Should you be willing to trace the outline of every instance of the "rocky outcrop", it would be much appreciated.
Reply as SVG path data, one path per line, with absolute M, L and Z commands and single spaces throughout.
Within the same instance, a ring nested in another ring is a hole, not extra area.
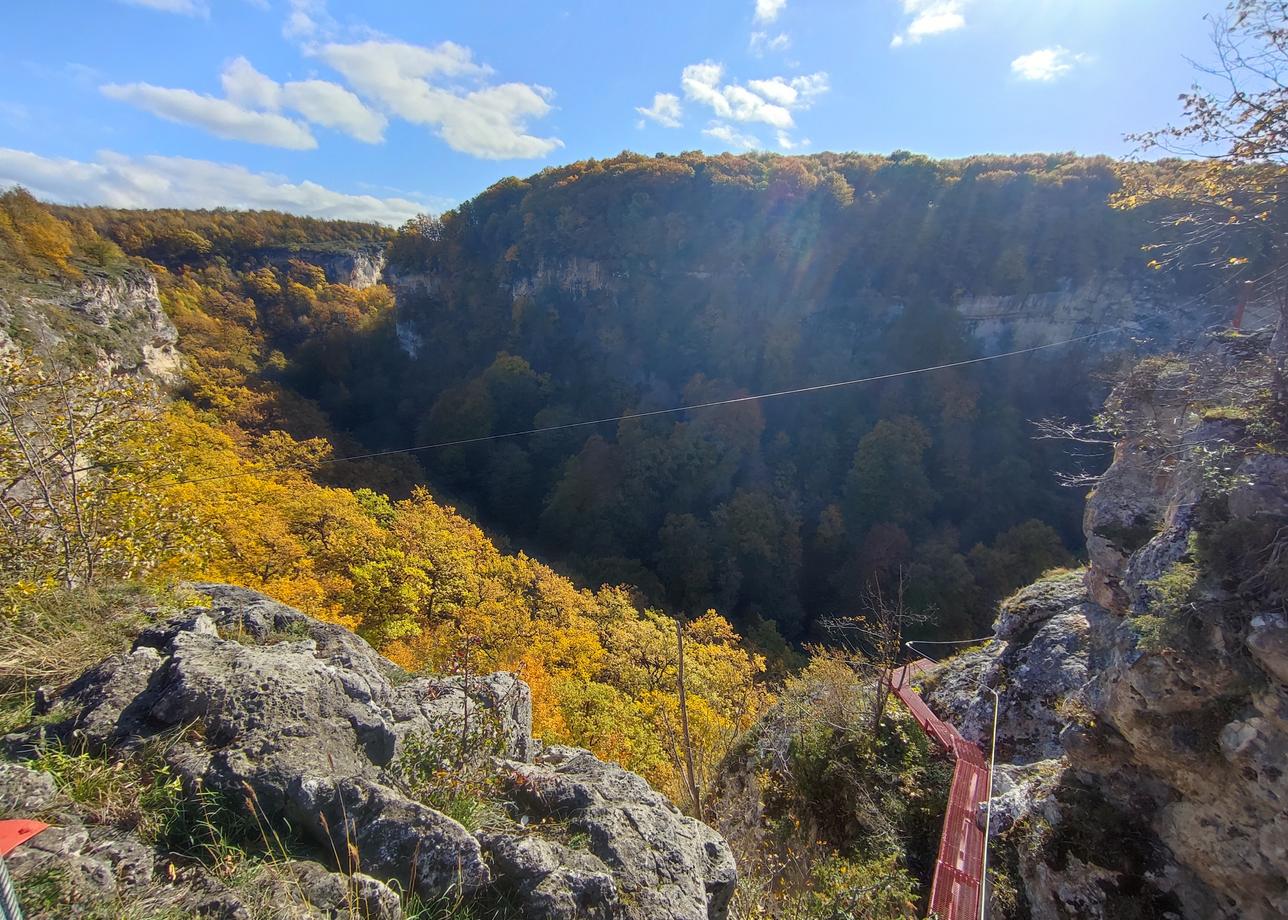
M 976 678 L 999 691 L 1002 700 L 994 832 L 1014 856 L 1033 918 L 1186 917 L 1267 920 L 1288 915 L 1288 625 L 1282 613 L 1288 589 L 1284 536 L 1288 531 L 1288 460 L 1274 445 L 1273 424 L 1257 394 L 1268 391 L 1269 367 L 1263 339 L 1245 336 L 1215 340 L 1196 356 L 1146 361 L 1115 391 L 1107 412 L 1120 433 L 1113 463 L 1089 498 L 1084 524 L 1090 563 L 1081 585 L 1072 574 L 1039 582 L 1004 603 L 994 642 L 954 659 L 930 679 L 932 703 L 952 714 L 969 738 L 984 740 L 990 700 L 975 687 Z
M 1003 602 L 994 640 L 955 657 L 950 667 L 940 669 L 927 679 L 924 694 L 936 711 L 957 726 L 964 736 L 987 750 L 991 739 L 995 700 L 990 693 L 980 691 L 980 685 L 998 692 L 998 757 L 1000 761 L 1020 764 L 1044 761 L 1062 755 L 1060 736 L 1067 725 L 1095 666 L 1090 662 L 1090 632 L 1105 612 L 1088 602 L 1083 581 L 1086 573 L 1077 570 L 1044 578 Z
M 383 282 L 386 262 L 383 244 L 371 244 L 340 249 L 314 249 L 290 247 L 271 247 L 257 250 L 252 258 L 256 261 L 284 269 L 293 259 L 315 264 L 324 271 L 328 282 L 363 289 Z
M 111 373 L 144 373 L 167 383 L 177 380 L 181 365 L 177 347 L 177 331 L 162 308 L 155 277 L 146 269 L 134 268 L 115 274 L 86 274 L 82 278 L 55 283 L 18 285 L 0 289 L 0 352 L 13 348 L 15 343 L 41 354 L 77 364 L 94 364 Z
M 1146 284 L 1113 278 L 1096 278 L 1086 284 L 1036 293 L 1004 295 L 964 294 L 954 304 L 965 325 L 988 352 L 1029 347 L 1123 327 L 1136 339 L 1147 337 L 1165 348 L 1192 336 L 1211 322 L 1213 305 L 1199 300 L 1178 308 L 1174 298 L 1164 298 Z M 1124 337 L 1108 335 L 1087 342 L 1094 350 L 1122 350 Z M 1249 316 L 1249 329 L 1262 319 Z
M 41 694 L 38 716 L 43 726 L 7 740 L 13 753 L 29 756 L 56 742 L 119 758 L 154 750 L 162 738 L 165 765 L 191 793 L 214 794 L 266 827 L 291 827 L 308 837 L 314 852 L 332 854 L 331 865 L 300 868 L 314 879 L 307 901 L 327 913 L 357 896 L 383 905 L 388 885 L 431 902 L 443 898 L 518 900 L 524 916 L 550 918 L 723 918 L 737 877 L 728 848 L 716 833 L 682 814 L 637 776 L 576 749 L 539 747 L 531 737 L 531 704 L 527 686 L 506 673 L 466 679 L 414 677 L 403 672 L 346 629 L 320 622 L 244 588 L 197 586 L 211 601 L 143 631 L 129 649 L 107 659 L 57 694 Z M 467 713 L 470 726 L 486 726 L 500 822 L 470 829 L 422 801 L 406 780 L 407 762 L 430 738 L 462 738 Z M 119 861 L 93 839 L 110 832 L 94 827 L 74 840 L 77 857 L 88 860 L 86 871 L 125 886 Z M 31 799 L 50 790 L 48 778 L 18 766 L 0 775 L 0 795 L 22 796 L 29 811 L 44 810 Z M 150 886 L 156 872 L 135 873 Z M 339 871 L 340 888 L 327 879 Z M 553 822 L 559 833 L 542 836 Z
M 620 878 L 614 899 L 630 905 L 625 915 L 697 920 L 725 916 L 738 874 L 731 854 L 723 839 L 708 827 L 684 816 L 640 777 L 606 764 L 583 750 L 551 746 L 532 764 L 510 762 L 506 779 L 509 795 L 525 816 L 566 821 L 572 834 L 584 834 L 590 858 L 574 864 L 578 878 Z M 532 888 L 530 880 L 537 871 L 518 870 L 511 878 L 521 892 Z
M 0 817 L 37 815 L 51 826 L 6 856 L 6 863 L 20 890 L 31 890 L 33 879 L 42 883 L 42 903 L 26 903 L 27 916 L 50 915 L 58 917 L 153 916 L 214 917 L 241 920 L 270 916 L 298 920 L 337 920 L 357 916 L 378 920 L 401 920 L 403 913 L 396 891 L 365 873 L 344 874 L 330 871 L 315 862 L 296 860 L 279 865 L 236 889 L 198 867 L 176 863 L 171 856 L 143 843 L 137 835 L 86 819 L 82 810 L 57 788 L 50 775 L 19 764 L 0 762 Z
M 1256 423 L 1250 390 L 1268 384 L 1268 365 L 1256 341 L 1234 339 L 1180 365 L 1165 365 L 1120 393 L 1127 422 L 1112 468 L 1088 502 L 1085 528 L 1092 562 L 1087 584 L 1112 617 L 1092 638 L 1106 661 L 1086 695 L 1098 719 L 1097 728 L 1070 736 L 1071 764 L 1095 776 L 1118 779 L 1115 799 L 1131 795 L 1151 809 L 1145 819 L 1177 868 L 1165 883 L 1179 895 L 1187 916 L 1269 918 L 1288 915 L 1288 693 L 1282 667 L 1282 609 L 1288 580 L 1279 558 L 1282 528 L 1288 524 L 1288 462 L 1279 451 L 1265 448 L 1267 433 L 1247 430 Z M 1116 528 L 1127 519 L 1149 525 L 1123 540 Z

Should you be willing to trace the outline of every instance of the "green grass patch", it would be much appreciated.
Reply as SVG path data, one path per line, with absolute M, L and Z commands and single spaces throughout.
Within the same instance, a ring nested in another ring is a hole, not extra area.
M 1202 419 L 1210 421 L 1248 421 L 1254 418 L 1254 413 L 1248 407 L 1231 405 L 1205 408 L 1202 412 Z
M 83 808 L 91 820 L 97 823 L 114 825 L 134 832 L 147 843 L 158 843 L 170 836 L 183 808 L 183 790 L 179 780 L 164 763 L 157 760 L 114 760 L 85 752 L 76 753 L 58 745 L 47 745 L 28 764 L 34 769 L 49 773 L 60 791 Z
M 0 737 L 18 731 L 30 725 L 33 721 L 35 694 L 25 687 L 19 686 L 15 691 L 5 694 L 0 694 Z
M 508 826 L 512 824 L 503 808 L 496 801 L 468 791 L 447 788 L 440 791 L 431 791 L 422 797 L 424 803 L 456 821 L 472 833 L 482 830 Z
M 70 916 L 82 920 L 189 920 L 191 913 L 166 902 L 167 898 L 155 887 L 145 886 L 132 898 L 102 898 L 96 894 L 91 901 L 85 892 L 78 891 L 63 869 L 50 869 L 15 880 L 15 888 L 25 916 L 30 920 L 67 920 Z
M 458 894 L 454 894 L 431 900 L 424 899 L 414 893 L 403 896 L 403 915 L 406 920 L 519 920 L 523 915 L 518 906 L 505 896 L 496 895 L 487 897 L 468 898 Z
M 221 638 L 234 641 L 244 645 L 255 646 L 267 646 L 292 641 L 299 641 L 311 638 L 310 625 L 304 620 L 290 621 L 286 626 L 280 628 L 274 627 L 261 637 L 248 632 L 241 624 L 234 628 L 220 628 L 219 633 Z
M 1188 646 L 1190 625 L 1196 611 L 1192 598 L 1200 578 L 1200 568 L 1192 562 L 1178 561 L 1157 578 L 1143 583 L 1150 595 L 1149 613 L 1127 619 L 1127 625 L 1137 633 L 1139 650 L 1149 653 L 1158 653 L 1167 650 L 1181 650 Z

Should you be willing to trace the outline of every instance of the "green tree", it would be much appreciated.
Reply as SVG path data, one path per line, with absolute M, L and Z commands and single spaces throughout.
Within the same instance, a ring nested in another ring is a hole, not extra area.
M 860 441 L 845 486 L 845 509 L 851 532 L 862 533 L 875 523 L 907 524 L 922 521 L 934 506 L 936 497 L 925 469 L 924 456 L 931 443 L 930 435 L 920 423 L 908 416 L 880 420 Z
M 745 613 L 757 612 L 770 617 L 780 624 L 785 634 L 795 636 L 801 628 L 803 612 L 798 595 L 802 556 L 799 515 L 790 505 L 765 490 L 738 490 L 731 499 L 712 512 L 712 526 L 720 541 L 720 559 L 717 572 L 718 595 L 725 609 Z
M 668 588 L 668 597 L 676 609 L 683 611 L 705 610 L 713 604 L 714 565 L 711 552 L 713 537 L 709 529 L 694 514 L 667 514 L 659 534 L 656 564 L 659 577 Z

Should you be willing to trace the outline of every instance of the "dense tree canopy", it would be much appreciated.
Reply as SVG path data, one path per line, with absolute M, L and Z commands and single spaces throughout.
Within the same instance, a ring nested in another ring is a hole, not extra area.
M 707 156 L 693 154 L 586 161 L 499 183 L 440 219 L 408 223 L 389 247 L 392 265 L 405 280 L 396 331 L 418 345 L 415 361 L 401 353 L 392 325 L 354 347 L 390 384 L 338 403 L 324 396 L 325 381 L 301 364 L 295 381 L 368 442 L 389 447 L 477 437 L 961 360 L 981 353 L 956 306 L 964 297 L 1016 297 L 1075 289 L 1094 280 L 1150 289 L 1161 297 L 1198 287 L 1197 275 L 1151 278 L 1140 250 L 1152 212 L 1115 212 L 1106 202 L 1119 185 L 1112 162 L 1069 155 L 990 157 L 941 162 L 914 155 Z M 1086 418 L 1095 406 L 1100 356 L 1073 347 L 1058 353 L 786 400 L 752 403 L 424 453 L 428 473 L 521 543 L 573 567 L 589 582 L 626 580 L 676 609 L 698 611 L 713 605 L 751 622 L 764 616 L 792 637 L 806 634 L 815 617 L 860 606 L 863 584 L 901 568 L 929 573 L 911 593 L 940 610 L 932 630 L 976 635 L 999 593 L 1070 557 L 1059 545 L 1077 545 L 1079 496 L 1057 487 L 1049 471 L 1061 461 L 1049 443 L 1033 443 L 1027 421 L 1047 414 Z M 1040 559 L 1013 555 L 1012 531 L 1029 534 L 1050 551 Z M 997 555 L 1007 556 L 1013 581 L 997 579 Z
M 410 671 L 457 672 L 467 656 L 471 673 L 508 668 L 532 687 L 535 732 L 548 740 L 578 744 L 633 768 L 678 799 L 681 791 L 675 623 L 667 615 L 640 606 L 628 588 L 583 589 L 527 555 L 506 553 L 477 526 L 415 484 L 421 473 L 406 457 L 367 463 L 333 463 L 336 445 L 358 447 L 334 430 L 318 406 L 288 385 L 297 361 L 341 385 L 353 374 L 350 343 L 389 318 L 393 302 L 385 286 L 358 289 L 328 281 L 319 266 L 302 257 L 280 266 L 263 264 L 250 249 L 231 257 L 220 243 L 192 262 L 152 263 L 164 305 L 179 330 L 185 377 L 175 400 L 165 403 L 156 387 L 136 378 L 115 379 L 99 368 L 77 368 L 74 355 L 38 356 L 23 349 L 0 358 L 0 618 L 44 591 L 120 580 L 210 580 L 245 585 L 358 631 Z M 161 212 L 153 226 L 147 212 L 89 212 L 108 237 L 99 237 L 82 211 L 58 212 L 15 190 L 0 198 L 14 234 L 11 267 L 65 284 L 126 259 L 111 239 L 132 250 L 131 235 L 223 227 L 226 239 L 250 239 L 260 233 L 311 234 L 316 222 L 281 215 Z M 750 726 L 769 697 L 762 658 L 747 648 L 727 620 L 711 611 L 685 625 L 690 736 L 700 781 L 706 782 L 738 732 Z M 533 412 L 543 384 L 522 358 L 498 356 L 478 385 L 485 398 L 496 398 L 499 423 L 510 424 L 515 410 Z M 325 225 L 322 235 L 344 233 L 346 226 Z

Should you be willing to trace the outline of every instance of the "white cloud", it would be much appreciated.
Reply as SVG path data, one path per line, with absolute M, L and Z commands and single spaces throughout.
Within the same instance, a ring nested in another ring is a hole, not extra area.
M 543 156 L 564 145 L 558 138 L 540 137 L 527 133 L 528 122 L 550 113 L 553 91 L 540 85 L 511 82 L 469 90 L 447 80 L 451 78 L 483 79 L 492 73 L 491 68 L 474 62 L 471 49 L 446 41 L 432 48 L 391 41 L 373 40 L 354 44 L 328 44 L 318 51 L 324 61 L 341 73 L 358 93 L 390 112 L 410 122 L 432 126 L 451 148 L 485 159 L 531 158 Z
M 553 91 L 543 85 L 515 82 L 492 84 L 493 69 L 474 60 L 471 49 L 448 41 L 429 47 L 380 38 L 342 43 L 331 40 L 339 33 L 372 35 L 368 28 L 340 27 L 328 13 L 325 0 L 289 0 L 289 12 L 282 33 L 299 41 L 304 54 L 320 58 L 344 76 L 351 89 L 320 79 L 281 83 L 262 73 L 242 56 L 228 63 L 221 76 L 225 98 L 142 83 L 102 86 L 104 95 L 133 104 L 170 120 L 199 127 L 221 137 L 298 149 L 317 147 L 308 123 L 334 128 L 370 144 L 382 141 L 389 114 L 430 127 L 454 150 L 489 160 L 542 157 L 563 146 L 561 139 L 530 134 L 529 123 L 552 112 Z M 194 3 L 206 0 L 138 0 L 149 3 Z M 658 108 L 659 119 L 678 118 L 678 99 L 675 114 Z M 303 118 L 287 116 L 288 109 Z
M 294 149 L 313 149 L 318 145 L 307 124 L 281 114 L 282 109 L 292 109 L 311 123 L 339 130 L 367 143 L 381 142 L 387 122 L 384 116 L 366 107 L 357 96 L 337 84 L 318 79 L 280 84 L 256 69 L 245 57 L 239 57 L 229 63 L 220 76 L 226 98 L 221 99 L 184 89 L 158 87 L 144 83 L 121 85 L 109 84 L 100 88 L 108 97 L 134 105 L 166 119 L 203 129 L 219 137 Z
M 721 117 L 731 117 L 731 108 L 720 89 L 719 84 L 723 74 L 723 66 L 710 61 L 691 65 L 684 68 L 681 78 L 681 84 L 687 98 L 709 106 Z
M 787 0 L 755 0 L 755 7 L 754 20 L 759 23 L 769 23 L 775 21 L 785 7 Z
M 798 106 L 802 108 L 808 107 L 812 98 L 828 90 L 828 79 L 826 73 L 817 73 L 813 75 L 798 77 L 788 81 L 780 77 L 775 77 L 765 80 L 749 80 L 747 86 L 752 90 L 774 103 L 788 107 Z
M 289 12 L 283 26 L 282 33 L 285 38 L 302 41 L 311 41 L 333 35 L 336 30 L 336 23 L 327 11 L 325 0 L 289 0 Z
M 967 25 L 964 13 L 969 0 L 901 0 L 904 13 L 912 18 L 905 30 L 895 35 L 891 42 L 891 47 L 899 47 L 905 44 L 916 44 L 926 37 L 960 29 Z
M 777 132 L 776 140 L 781 149 L 788 151 L 795 149 L 811 146 L 812 141 L 807 138 L 796 141 L 784 132 Z
M 125 4 L 143 7 L 163 12 L 194 16 L 205 17 L 209 15 L 209 9 L 204 0 L 118 0 Z
M 386 94 L 398 99 L 398 91 L 413 89 L 406 86 L 407 82 L 436 77 L 484 77 L 493 73 L 489 67 L 476 63 L 469 48 L 447 41 L 430 48 L 399 42 L 372 40 L 353 44 L 329 44 L 321 49 L 320 55 L 329 64 L 348 78 L 352 84 L 375 95 Z
M 383 115 L 370 109 L 355 95 L 337 84 L 318 80 L 285 83 L 282 90 L 284 105 L 298 112 L 311 122 L 342 131 L 361 141 L 374 144 L 382 141 L 387 121 Z
M 420 202 L 401 197 L 384 198 L 338 192 L 309 181 L 293 183 L 279 175 L 252 172 L 240 166 L 176 157 L 154 156 L 131 157 L 111 152 L 100 152 L 94 162 L 48 157 L 15 149 L 0 148 L 0 188 L 20 183 L 39 197 L 70 203 L 89 203 L 128 208 L 178 207 L 183 208 L 207 208 L 222 207 L 270 209 L 327 218 L 377 221 L 396 225 L 419 213 L 446 208 L 448 201 Z
M 277 82 L 260 72 L 244 57 L 238 57 L 226 65 L 221 75 L 221 83 L 226 97 L 234 103 L 252 108 L 275 110 L 281 106 L 281 87 Z
M 1040 49 L 1016 58 L 1011 63 L 1011 71 L 1020 78 L 1026 80 L 1048 82 L 1056 79 L 1068 73 L 1077 65 L 1085 62 L 1088 57 L 1084 54 L 1072 52 L 1062 46 L 1055 46 L 1050 48 Z
M 190 90 L 160 87 L 145 83 L 109 84 L 100 87 L 103 94 L 113 99 L 134 105 L 167 120 L 199 127 L 219 137 L 293 149 L 313 149 L 318 145 L 307 126 L 277 113 L 251 110 L 228 100 L 199 94 Z
M 277 111 L 285 107 L 294 110 L 312 123 L 337 129 L 367 143 L 382 142 L 387 120 L 383 115 L 368 108 L 357 96 L 335 83 L 318 80 L 278 83 L 254 68 L 246 58 L 239 57 L 228 64 L 221 75 L 221 81 L 227 98 L 232 102 L 252 108 Z
M 718 63 L 706 61 L 683 68 L 681 82 L 686 98 L 711 108 L 717 119 L 716 129 L 723 132 L 712 136 L 733 144 L 733 132 L 726 122 L 757 123 L 768 125 L 787 137 L 787 131 L 795 126 L 793 112 L 808 108 L 815 97 L 829 90 L 828 75 L 822 72 L 790 79 L 779 77 L 749 81 L 745 84 L 723 82 L 724 68 Z M 753 140 L 747 135 L 738 135 L 742 141 Z M 741 146 L 757 146 L 750 142 Z
M 702 133 L 723 142 L 730 148 L 742 150 L 762 147 L 758 138 L 750 134 L 742 133 L 726 123 L 716 121 L 707 128 Z
M 769 80 L 748 80 L 747 85 L 771 102 L 777 103 L 781 106 L 791 106 L 799 94 L 793 86 L 781 77 L 775 77 Z
M 778 128 L 790 128 L 794 124 L 791 112 L 785 106 L 769 101 L 763 96 L 741 85 L 726 85 L 721 92 L 728 103 L 729 112 L 727 116 L 738 122 L 759 122 Z
M 636 107 L 636 111 L 647 118 L 669 128 L 677 128 L 681 126 L 682 109 L 679 97 L 670 93 L 656 93 L 651 107 Z
M 768 52 L 774 52 L 783 51 L 789 48 L 791 44 L 790 36 L 783 32 L 773 36 L 763 31 L 756 31 L 751 33 L 749 41 L 749 50 L 755 57 L 762 57 Z

